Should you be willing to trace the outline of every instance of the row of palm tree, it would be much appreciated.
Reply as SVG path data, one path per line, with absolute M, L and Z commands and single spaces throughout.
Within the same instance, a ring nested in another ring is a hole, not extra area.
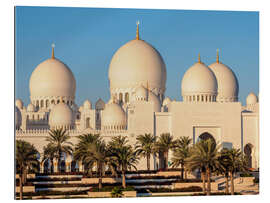
M 229 176 L 231 181 L 231 193 L 234 194 L 234 188 L 233 179 L 235 172 L 245 168 L 244 158 L 240 150 L 232 149 L 230 150 L 226 149 L 220 150 L 220 145 L 217 145 L 212 139 L 202 140 L 191 146 L 191 139 L 187 137 L 181 137 L 173 140 L 173 136 L 168 133 L 162 134 L 157 138 L 151 134 L 139 135 L 136 139 L 136 145 L 133 147 L 129 144 L 127 138 L 122 136 L 118 136 L 114 137 L 106 144 L 104 140 L 99 135 L 85 134 L 78 137 L 79 141 L 75 146 L 69 141 L 70 137 L 65 130 L 60 129 L 50 131 L 47 139 L 48 145 L 44 147 L 44 155 L 42 161 L 49 160 L 52 164 L 54 159 L 58 160 L 58 171 L 60 171 L 60 161 L 64 153 L 73 155 L 74 160 L 81 161 L 84 166 L 86 173 L 91 175 L 95 166 L 99 181 L 99 188 L 102 188 L 102 178 L 105 174 L 106 169 L 110 171 L 116 177 L 120 171 L 122 178 L 122 186 L 126 188 L 126 171 L 133 169 L 137 170 L 136 166 L 140 157 L 145 157 L 147 161 L 147 170 L 150 170 L 150 159 L 151 155 L 162 155 L 164 168 L 168 169 L 168 156 L 170 149 L 173 152 L 172 163 L 173 168 L 181 166 L 181 178 L 187 178 L 187 173 L 196 170 L 200 171 L 203 184 L 203 192 L 210 196 L 211 188 L 211 177 L 213 173 L 218 174 L 223 174 L 226 179 L 226 193 L 228 193 L 228 182 Z M 206 188 L 207 181 L 207 190 Z

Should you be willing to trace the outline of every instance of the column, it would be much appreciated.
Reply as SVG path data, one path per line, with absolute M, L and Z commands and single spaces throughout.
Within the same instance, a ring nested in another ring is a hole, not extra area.
M 78 162 L 79 168 L 79 172 L 84 172 L 84 170 L 83 166 L 82 161 L 80 161 Z
M 58 172 L 58 160 L 54 159 L 53 164 L 54 164 L 53 171 L 54 173 Z

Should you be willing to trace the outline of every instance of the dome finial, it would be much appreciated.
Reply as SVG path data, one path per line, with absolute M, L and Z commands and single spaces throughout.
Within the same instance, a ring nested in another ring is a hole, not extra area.
M 219 63 L 219 49 L 217 49 L 217 51 L 216 62 Z
M 201 62 L 200 52 L 198 55 L 198 63 L 202 63 Z
M 139 35 L 139 26 L 140 22 L 138 21 L 135 23 L 137 24 L 136 35 L 136 39 L 139 40 L 140 40 Z
M 54 43 L 50 46 L 52 46 L 52 59 L 54 59 L 55 58 L 54 53 L 55 44 Z

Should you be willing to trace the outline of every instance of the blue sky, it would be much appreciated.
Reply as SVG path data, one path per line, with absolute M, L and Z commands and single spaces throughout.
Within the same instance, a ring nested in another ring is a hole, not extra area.
M 259 12 L 213 11 L 167 10 L 122 9 L 39 7 L 16 7 L 15 26 L 15 98 L 21 98 L 27 105 L 30 101 L 29 96 L 29 80 L 32 72 L 37 65 L 51 56 L 51 44 L 56 43 L 55 56 L 69 66 L 75 76 L 77 85 L 76 96 L 76 104 L 81 105 L 85 99 L 89 99 L 93 104 L 100 97 L 106 102 L 109 98 L 109 92 L 108 69 L 112 56 L 118 48 L 136 37 L 136 21 L 140 19 L 140 37 L 152 45 L 161 53 L 167 68 L 167 74 L 166 95 L 177 100 L 181 100 L 181 80 L 186 70 L 197 61 L 199 52 L 203 62 L 208 65 L 216 61 L 216 49 L 220 48 L 220 60 L 234 70 L 239 82 L 239 100 L 245 104 L 245 98 L 251 91 L 258 94 L 259 90 Z

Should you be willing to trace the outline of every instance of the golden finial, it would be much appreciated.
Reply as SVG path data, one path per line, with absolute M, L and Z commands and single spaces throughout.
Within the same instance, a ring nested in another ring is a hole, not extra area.
M 219 63 L 219 49 L 217 49 L 217 51 L 216 62 Z
M 199 52 L 198 59 L 198 63 L 201 63 L 201 59 L 200 54 Z
M 55 44 L 53 42 L 52 47 L 52 59 L 54 59 L 55 58 L 54 53 Z
M 139 40 L 139 26 L 140 22 L 138 21 L 135 23 L 137 24 L 136 35 L 136 39 Z

